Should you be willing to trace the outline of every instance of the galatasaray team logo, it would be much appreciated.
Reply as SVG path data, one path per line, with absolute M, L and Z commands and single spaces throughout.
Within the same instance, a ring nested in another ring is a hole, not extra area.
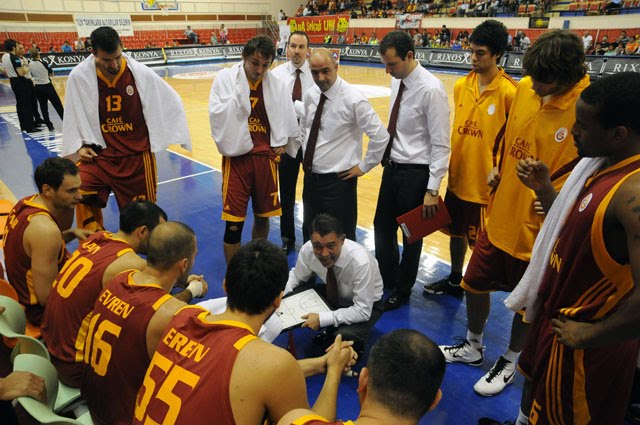
M 583 212 L 586 209 L 590 202 L 594 194 L 590 193 L 588 195 L 584 197 L 580 204 L 579 208 L 579 212 Z
M 494 104 L 490 104 L 488 107 L 487 113 L 491 116 L 495 114 L 496 109 L 496 105 Z
M 568 135 L 569 133 L 567 129 L 568 128 L 562 127 L 555 132 L 555 137 L 554 135 L 555 141 L 559 143 L 564 141 Z
M 134 89 L 132 85 L 128 85 L 126 88 L 126 93 L 130 96 L 132 96 L 134 93 Z

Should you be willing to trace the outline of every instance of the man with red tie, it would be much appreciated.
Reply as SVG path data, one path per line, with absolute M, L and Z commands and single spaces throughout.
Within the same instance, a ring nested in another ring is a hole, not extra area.
M 421 66 L 415 58 L 415 48 L 412 38 L 404 31 L 392 31 L 384 37 L 380 45 L 380 54 L 387 73 L 392 74 L 391 113 L 388 127 L 391 138 L 383 160 L 384 170 L 374 220 L 375 243 L 376 255 L 385 286 L 394 289 L 391 295 L 385 302 L 385 310 L 395 309 L 408 302 L 417 274 L 422 247 L 422 241 L 409 244 L 404 236 L 402 257 L 400 257 L 397 239 L 397 217 L 421 205 L 425 217 L 434 217 L 438 208 L 438 191 L 442 180 L 447 172 L 450 148 L 449 123 L 449 107 L 445 89 L 441 81 Z
M 332 343 L 336 334 L 341 334 L 344 340 L 354 342 L 353 348 L 361 358 L 371 329 L 383 313 L 382 300 L 383 285 L 376 259 L 362 245 L 345 238 L 340 221 L 326 214 L 318 214 L 311 224 L 311 239 L 302 246 L 295 266 L 290 272 L 285 291 L 286 295 L 311 278 L 314 274 L 324 281 L 326 285 L 317 285 L 313 287 L 324 296 L 333 311 L 318 313 L 310 313 L 303 317 L 306 321 L 301 326 L 316 330 L 326 328 L 323 332 L 319 333 L 314 340 L 325 348 Z M 311 285 L 303 285 L 299 290 L 307 288 Z
M 286 83 L 288 88 L 292 95 L 292 99 L 298 120 L 301 118 L 304 106 L 302 102 L 302 93 L 305 93 L 314 86 L 314 81 L 311 75 L 307 58 L 310 52 L 308 35 L 302 31 L 294 31 L 289 37 L 287 48 L 288 61 L 272 70 L 272 74 Z M 302 160 L 302 149 L 298 148 L 294 155 L 283 154 L 278 165 L 282 214 L 280 221 L 280 232 L 283 244 L 282 248 L 288 253 L 295 249 L 295 239 L 294 212 L 297 180 Z
M 300 121 L 306 135 L 303 139 L 303 169 L 305 173 L 303 195 L 304 216 L 303 221 L 303 235 L 306 242 L 309 238 L 311 222 L 317 214 L 326 213 L 338 219 L 343 227 L 347 238 L 355 241 L 355 232 L 357 220 L 357 178 L 377 165 L 381 160 L 389 139 L 389 135 L 368 100 L 356 89 L 338 76 L 338 63 L 332 52 L 325 48 L 313 49 L 310 59 L 310 69 L 316 85 L 304 95 L 304 114 Z M 362 159 L 362 136 L 364 132 L 370 137 L 366 155 Z

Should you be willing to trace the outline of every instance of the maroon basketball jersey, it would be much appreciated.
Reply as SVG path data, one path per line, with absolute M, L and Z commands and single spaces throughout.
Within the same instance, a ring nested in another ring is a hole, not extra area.
M 232 369 L 239 351 L 249 342 L 257 338 L 247 325 L 235 321 L 208 322 L 204 320 L 210 312 L 199 307 L 189 306 L 178 311 L 169 324 L 156 350 L 137 397 L 134 424 L 167 423 L 178 425 L 190 425 L 196 423 L 203 423 L 203 417 L 218 425 L 235 425 L 229 396 L 229 386 Z
M 141 285 L 133 283 L 132 276 L 137 271 L 128 271 L 117 275 L 100 295 L 96 301 L 85 342 L 84 365 L 81 391 L 88 405 L 94 422 L 113 425 L 130 424 L 134 411 L 136 394 L 142 382 L 149 363 L 146 342 L 147 326 L 156 310 L 172 296 L 159 286 L 151 284 Z
M 540 293 L 545 301 L 544 312 L 551 317 L 560 313 L 576 320 L 587 321 L 602 319 L 618 306 L 619 302 L 633 290 L 634 285 L 629 264 L 619 264 L 610 257 L 605 247 L 603 233 L 603 223 L 606 210 L 617 189 L 628 176 L 640 171 L 640 154 L 598 172 L 589 179 L 569 214 L 557 240 L 546 271 Z
M 65 264 L 54 282 L 48 298 L 41 328 L 42 336 L 51 354 L 59 360 L 71 363 L 77 363 L 80 368 L 83 361 L 85 339 L 94 304 L 103 289 L 102 282 L 105 269 L 119 257 L 134 250 L 123 240 L 114 238 L 111 232 L 97 232 L 84 241 Z
M 150 144 L 147 125 L 146 124 L 141 101 L 134 77 L 123 58 L 119 74 L 110 83 L 98 69 L 99 111 L 100 125 L 102 134 L 107 146 L 100 154 L 109 157 L 121 157 L 150 150 Z
M 255 154 L 273 154 L 270 144 L 270 126 L 264 103 L 263 88 L 262 79 L 254 84 L 249 81 L 250 90 L 251 112 L 248 121 L 249 130 L 252 140 L 254 146 L 250 153 Z
M 48 217 L 60 228 L 59 224 L 47 208 L 42 205 L 33 202 L 37 195 L 22 198 L 13 208 L 9 214 L 4 232 L 3 241 L 7 278 L 16 291 L 20 302 L 26 309 L 27 319 L 35 325 L 40 325 L 44 309 L 37 301 L 32 279 L 31 259 L 24 250 L 23 235 L 30 222 L 31 218 L 37 215 L 43 215 Z M 58 257 L 58 269 L 60 269 L 68 257 L 68 253 L 61 235 L 61 245 Z

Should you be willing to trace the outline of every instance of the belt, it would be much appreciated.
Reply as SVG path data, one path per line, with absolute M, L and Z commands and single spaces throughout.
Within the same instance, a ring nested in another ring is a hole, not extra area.
M 305 176 L 307 176 L 311 178 L 319 180 L 328 179 L 338 179 L 338 173 L 317 173 L 311 172 L 313 173 L 306 173 Z
M 386 166 L 387 167 L 399 169 L 408 169 L 425 170 L 429 170 L 429 165 L 427 164 L 416 164 L 398 163 L 390 160 Z

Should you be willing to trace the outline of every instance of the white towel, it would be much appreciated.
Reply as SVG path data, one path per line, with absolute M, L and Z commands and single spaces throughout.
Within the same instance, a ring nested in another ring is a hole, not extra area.
M 157 152 L 165 149 L 171 144 L 178 144 L 191 151 L 191 141 L 184 108 L 180 96 L 160 77 L 145 65 L 139 63 L 127 55 L 123 54 L 129 68 L 134 76 L 141 100 L 143 112 L 149 133 L 151 152 Z M 100 127 L 98 106 L 98 83 L 94 55 L 90 55 L 70 73 L 67 83 L 65 99 L 65 111 L 63 123 L 62 156 L 74 155 L 83 144 L 95 144 L 105 149 L 106 145 Z
M 541 305 L 538 292 L 556 241 L 569 213 L 574 205 L 588 178 L 594 174 L 604 164 L 604 158 L 583 158 L 576 166 L 556 198 L 545 219 L 541 229 L 535 241 L 530 262 L 521 280 L 504 302 L 507 307 L 513 311 L 518 311 L 526 306 L 525 321 L 532 323 Z
M 248 153 L 253 147 L 248 125 L 248 121 L 251 111 L 251 103 L 249 97 L 249 86 L 242 62 L 231 67 L 221 70 L 216 76 L 211 88 L 209 99 L 209 113 L 211 129 L 211 134 L 221 154 L 230 157 L 238 156 Z M 265 107 L 270 127 L 270 143 L 272 147 L 287 146 L 287 152 L 294 158 L 300 145 L 299 136 L 299 130 L 295 112 L 286 84 L 276 77 L 267 72 L 263 77 L 262 87 Z

